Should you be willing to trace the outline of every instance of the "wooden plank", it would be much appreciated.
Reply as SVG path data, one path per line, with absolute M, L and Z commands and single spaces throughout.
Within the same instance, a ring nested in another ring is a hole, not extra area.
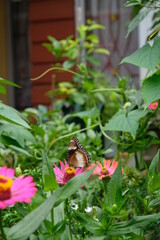
M 32 43 L 37 42 L 46 42 L 47 40 L 47 36 L 50 35 L 56 38 L 57 39 L 63 39 L 74 33 L 74 21 L 72 18 L 71 20 L 63 21 L 44 22 L 31 23 L 30 30 L 31 39 Z
M 0 36 L 1 36 L 0 43 L 0 55 L 1 53 L 0 62 L 0 77 L 7 79 L 8 79 L 7 68 L 7 41 L 6 24 L 6 2 L 5 0 L 1 0 L 0 3 Z M 4 103 L 8 103 L 8 90 L 6 95 L 0 94 L 0 98 Z M 9 89 L 7 88 L 9 87 L 5 86 L 7 90 Z
M 43 104 L 48 105 L 50 104 L 50 100 L 47 96 L 47 92 L 51 89 L 51 86 L 50 85 L 38 86 L 36 85 L 35 87 L 33 84 L 32 89 L 32 102 L 33 106 L 36 106 L 38 104 Z
M 74 18 L 74 0 L 54 0 L 47 1 L 49 0 L 41 1 L 34 1 L 32 0 L 30 4 L 30 8 L 29 12 L 30 20 L 31 22 L 35 21 L 44 20 L 59 19 Z

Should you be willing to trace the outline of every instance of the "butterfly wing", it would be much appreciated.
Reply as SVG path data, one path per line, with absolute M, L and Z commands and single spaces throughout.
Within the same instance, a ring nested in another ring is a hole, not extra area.
M 88 166 L 88 165 L 90 161 L 90 155 L 85 151 L 80 143 L 77 138 L 72 138 L 69 143 L 68 148 L 68 155 L 69 165 L 75 167 L 84 167 Z

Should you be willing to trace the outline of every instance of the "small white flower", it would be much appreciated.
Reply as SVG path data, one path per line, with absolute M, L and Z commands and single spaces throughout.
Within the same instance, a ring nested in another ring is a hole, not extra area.
M 88 213 L 92 212 L 93 208 L 94 207 L 89 207 L 89 205 L 86 209 L 85 207 L 85 212 Z

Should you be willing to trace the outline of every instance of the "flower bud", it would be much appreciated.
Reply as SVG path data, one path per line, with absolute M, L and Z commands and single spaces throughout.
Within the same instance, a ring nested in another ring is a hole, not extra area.
M 22 171 L 20 167 L 16 167 L 15 172 L 15 176 L 17 177 L 21 175 L 22 175 Z

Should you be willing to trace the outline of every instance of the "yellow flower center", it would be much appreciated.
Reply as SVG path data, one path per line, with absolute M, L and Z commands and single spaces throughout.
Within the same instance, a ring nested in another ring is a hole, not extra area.
M 106 166 L 102 167 L 101 172 L 101 174 L 106 175 L 108 174 L 108 171 L 106 167 L 104 167 Z
M 66 168 L 65 171 L 68 175 L 74 175 L 75 173 L 75 168 L 74 167 L 70 167 L 70 166 Z
M 13 182 L 14 181 L 10 178 L 7 178 L 1 175 L 0 176 L 0 201 L 9 199 L 11 194 L 11 189 Z
M 157 107 L 157 102 L 153 102 L 152 105 L 153 107 Z

